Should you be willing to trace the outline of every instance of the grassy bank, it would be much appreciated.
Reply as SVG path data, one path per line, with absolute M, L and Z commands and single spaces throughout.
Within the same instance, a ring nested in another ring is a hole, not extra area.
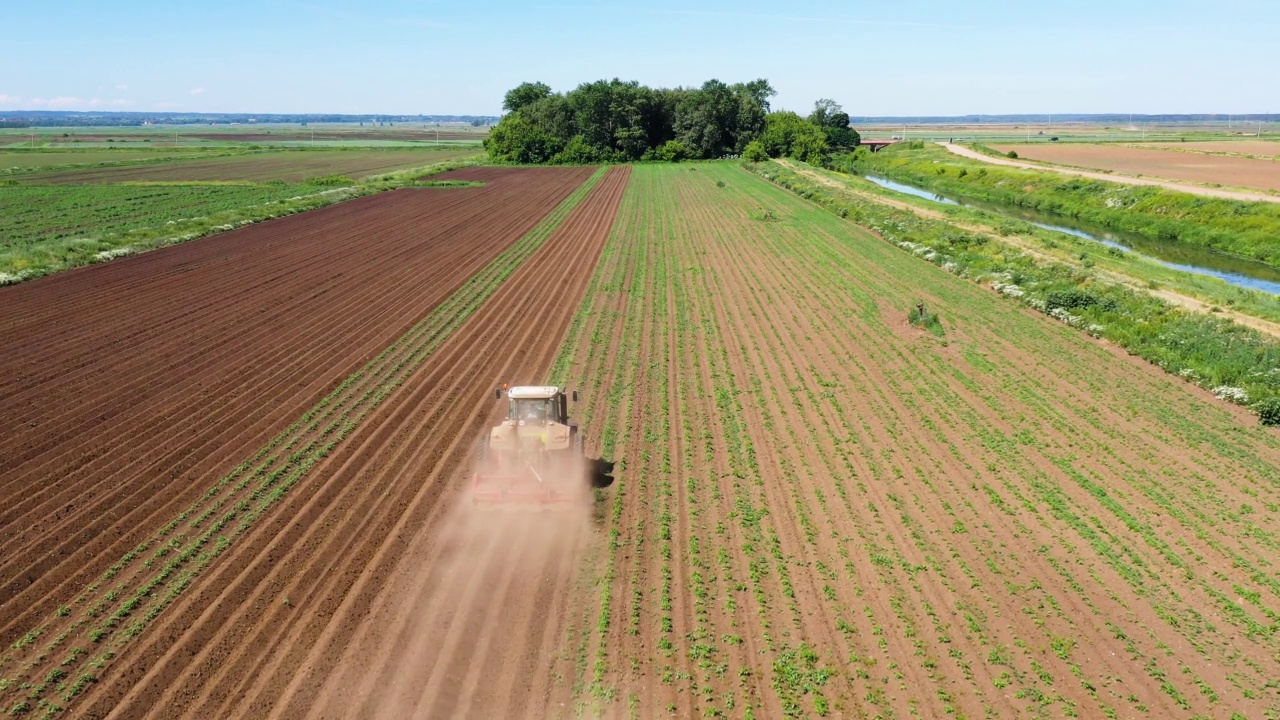
M 946 205 L 887 189 L 858 176 L 805 165 L 800 170 L 838 186 L 837 195 L 852 194 L 882 198 L 885 203 L 912 206 L 920 214 L 941 216 L 960 227 L 1000 238 L 1001 242 L 1081 270 L 1116 279 L 1132 286 L 1155 292 L 1168 291 L 1199 300 L 1209 307 L 1225 309 L 1280 324 L 1280 296 L 1228 283 L 1220 279 L 1177 269 L 1138 252 L 1131 252 L 1074 235 L 1044 229 L 1025 221 L 976 207 Z
M 1124 232 L 1140 234 L 1158 241 L 1183 243 L 1222 254 L 1257 260 L 1280 268 L 1280 204 L 1245 202 L 1198 196 L 1151 186 L 1131 186 L 1046 172 L 994 166 L 956 156 L 933 144 L 906 143 L 875 153 L 861 153 L 837 158 L 835 168 L 858 172 L 872 172 L 956 197 L 1018 207 L 1074 218 Z
M 1251 406 L 1266 420 L 1272 420 L 1274 409 L 1280 402 L 1280 344 L 1250 329 L 1215 316 L 1187 313 L 1151 295 L 1104 281 L 1088 269 L 1041 259 L 983 235 L 966 231 L 948 222 L 920 217 L 911 212 L 836 192 L 775 163 L 746 164 L 747 169 L 820 205 L 835 214 L 872 229 L 893 244 L 952 273 L 993 287 L 997 292 L 1088 333 L 1107 340 L 1234 403 Z

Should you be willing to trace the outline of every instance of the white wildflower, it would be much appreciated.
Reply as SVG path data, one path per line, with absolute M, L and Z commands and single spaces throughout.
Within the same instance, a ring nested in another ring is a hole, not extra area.
M 1212 390 L 1213 394 L 1218 398 L 1239 404 L 1245 404 L 1248 399 L 1247 392 L 1241 388 L 1229 386 L 1220 386 Z
M 98 252 L 95 259 L 102 261 L 108 260 L 129 255 L 134 252 L 134 248 L 127 246 Z

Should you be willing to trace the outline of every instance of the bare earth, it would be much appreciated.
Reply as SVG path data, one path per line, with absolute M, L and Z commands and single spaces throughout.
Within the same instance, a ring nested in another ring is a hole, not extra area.
M 1280 164 L 1270 160 L 1196 153 L 1174 153 L 1158 150 L 1112 145 L 1088 144 L 1051 144 L 1042 143 L 1031 145 L 1006 145 L 993 148 L 1003 152 L 1016 151 L 1021 158 L 1132 175 L 1151 176 L 1189 183 L 1217 184 L 1266 190 L 1280 190 Z M 1115 175 L 1103 175 L 1109 180 Z
M 1280 156 L 1280 142 L 1248 140 L 1246 141 L 1216 141 L 1194 142 L 1148 143 L 1140 145 L 1140 147 L 1171 151 L 1176 151 L 1194 153 L 1226 153 L 1272 157 Z
M 1209 188 L 1168 181 L 1145 178 L 1136 178 L 1098 172 L 1057 167 L 1008 159 L 997 158 L 982 154 L 965 147 L 949 143 L 939 143 L 949 151 L 960 156 L 992 164 L 1031 170 L 1047 170 L 1065 174 L 1124 184 L 1159 186 L 1178 191 L 1205 196 L 1247 201 L 1280 202 L 1280 197 L 1265 194 Z

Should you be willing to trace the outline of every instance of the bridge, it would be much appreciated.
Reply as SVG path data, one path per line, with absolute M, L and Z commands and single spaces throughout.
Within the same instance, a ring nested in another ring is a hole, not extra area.
M 862 139 L 860 143 L 861 146 L 869 148 L 872 153 L 877 152 L 881 149 L 889 145 L 899 142 L 899 140 L 893 139 Z

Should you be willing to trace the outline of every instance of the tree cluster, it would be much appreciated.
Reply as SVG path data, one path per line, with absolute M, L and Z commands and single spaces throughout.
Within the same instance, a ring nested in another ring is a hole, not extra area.
M 766 79 L 730 85 L 711 79 L 698 88 L 652 88 L 615 79 L 586 83 L 567 93 L 555 93 L 543 82 L 524 83 L 505 94 L 503 108 L 507 113 L 484 141 L 486 149 L 493 160 L 521 163 L 589 164 L 602 162 L 667 161 L 717 158 L 760 151 L 769 156 L 789 155 L 816 162 L 834 150 L 856 146 L 858 135 L 848 127 L 848 116 L 831 100 L 820 101 L 807 121 L 792 113 L 770 113 L 769 98 L 776 94 Z

